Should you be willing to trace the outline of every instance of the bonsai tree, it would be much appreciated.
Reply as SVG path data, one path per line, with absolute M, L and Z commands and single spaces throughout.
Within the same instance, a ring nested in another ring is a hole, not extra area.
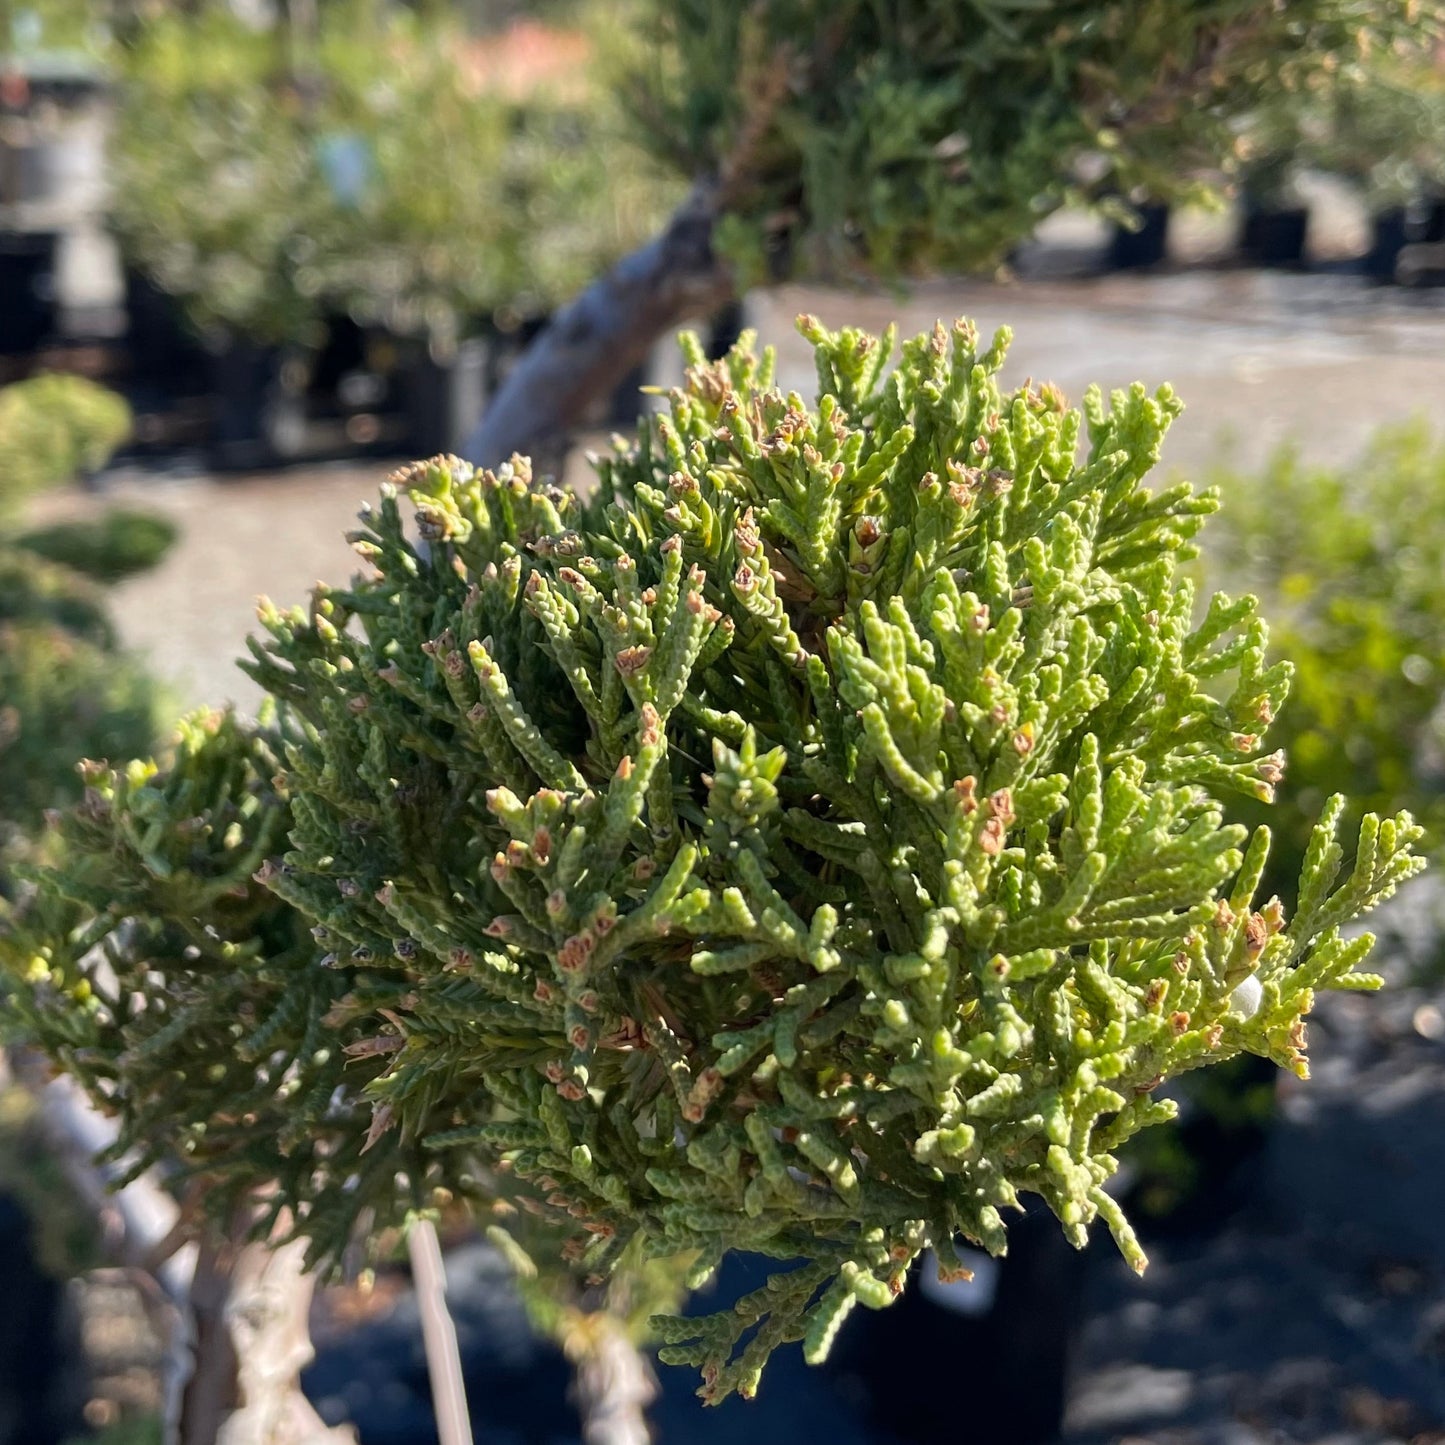
M 768 1254 L 787 1266 L 729 1311 L 699 1319 L 656 1318 L 665 1360 L 699 1367 L 705 1400 L 754 1392 L 769 1353 L 792 1340 L 819 1361 L 853 1306 L 887 1307 L 925 1251 L 948 1279 L 964 1275 L 956 1241 L 1004 1252 L 1008 1212 L 1037 1194 L 1077 1245 L 1102 1224 L 1137 1269 L 1145 1258 L 1109 1185 L 1121 1144 L 1174 1111 L 1156 1092 L 1167 1079 L 1247 1052 L 1305 1075 L 1305 1019 L 1320 988 L 1371 988 L 1370 937 L 1343 930 L 1418 868 L 1410 815 L 1364 819 L 1347 868 L 1334 798 L 1309 843 L 1294 908 L 1257 896 L 1270 834 L 1224 821 L 1230 797 L 1273 798 L 1285 761 L 1265 741 L 1290 687 L 1252 598 L 1197 600 L 1181 570 L 1216 495 L 1145 485 L 1179 401 L 1169 388 L 1086 395 L 1077 411 L 1052 387 L 1000 388 L 1007 331 L 985 345 L 967 321 L 894 344 L 801 321 L 817 352 L 817 402 L 781 393 L 748 338 L 715 365 L 689 340 L 687 377 L 664 415 L 603 461 L 589 499 L 536 479 L 522 457 L 492 472 L 445 457 L 402 469 L 351 537 L 368 570 L 287 613 L 266 604 L 250 667 L 284 719 L 249 734 L 225 718 L 191 725 L 170 768 L 90 769 L 93 792 L 63 829 L 73 857 L 47 873 L 3 949 L 30 1033 L 120 1121 L 122 1140 L 232 1185 L 198 1192 L 224 1208 L 245 1184 L 324 1261 L 336 1259 L 363 1213 L 375 1230 L 441 1198 L 478 1209 L 554 1288 L 569 1269 L 597 1289 L 655 1257 L 701 1284 L 731 1249 Z M 263 888 L 310 925 L 283 926 Z
M 1365 7 L 1333 0 L 1289 4 L 1110 0 L 1106 3 L 911 0 L 883 7 L 856 0 L 769 0 L 742 8 L 725 0 L 638 0 L 639 32 L 618 87 L 637 118 L 637 136 L 692 187 L 663 231 L 579 295 L 534 342 L 466 444 L 469 460 L 496 467 L 514 451 L 551 457 L 578 416 L 682 321 L 713 314 L 758 281 L 807 274 L 892 281 L 923 271 L 975 269 L 995 264 L 1047 214 L 1064 204 L 1119 205 L 1131 196 L 1169 202 L 1200 191 L 1204 179 L 1234 170 L 1238 124 L 1265 93 L 1298 91 L 1401 36 L 1438 34 L 1440 7 L 1398 1 Z

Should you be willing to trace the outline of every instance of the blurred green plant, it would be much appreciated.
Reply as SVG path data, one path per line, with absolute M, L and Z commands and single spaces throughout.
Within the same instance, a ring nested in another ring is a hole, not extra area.
M 439 14 L 411 15 L 360 1 L 322 7 L 318 32 L 308 40 L 288 27 L 256 30 L 219 5 L 148 20 L 121 51 L 122 101 L 113 148 L 116 175 L 114 217 L 128 256 L 162 289 L 176 296 L 199 331 L 225 330 L 266 342 L 315 342 L 325 317 L 338 313 L 442 341 L 464 333 L 498 310 L 543 312 L 654 227 L 670 199 L 667 180 L 632 148 L 614 145 L 621 128 L 610 97 L 575 74 L 516 88 L 483 67 L 487 42 L 474 42 Z
M 1308 844 L 1313 816 L 1325 798 L 1338 791 L 1349 793 L 1351 815 L 1409 809 L 1426 829 L 1424 848 L 1440 857 L 1445 849 L 1445 440 L 1424 421 L 1379 431 L 1359 458 L 1346 465 L 1310 465 L 1289 446 L 1278 451 L 1259 473 L 1224 463 L 1209 476 L 1226 501 L 1204 556 L 1204 570 L 1214 584 L 1259 593 L 1272 618 L 1271 636 L 1296 668 L 1290 702 L 1272 729 L 1287 755 L 1289 785 L 1269 815 L 1276 839 L 1268 885 L 1288 899 Z M 1265 816 L 1241 803 L 1247 822 Z
M 109 650 L 116 646 L 116 637 L 101 589 L 68 567 L 52 563 L 14 547 L 0 547 L 0 623 L 51 624 L 96 647 Z
M 14 545 L 18 550 L 61 565 L 101 583 L 113 583 L 154 568 L 172 548 L 179 535 L 174 523 L 159 513 L 127 507 L 112 507 L 95 517 L 59 523 L 21 533 Z
M 105 55 L 109 38 L 104 11 L 91 0 L 9 0 L 0 10 L 0 55 L 8 55 L 23 62 L 36 55 L 54 55 L 59 52 L 82 52 L 98 57 Z
M 134 1419 L 125 1419 L 68 1441 L 65 1445 L 165 1445 L 165 1435 L 162 1421 L 154 1416 Z
M 1427 32 L 1389 46 L 1372 46 L 1356 61 L 1325 74 L 1314 74 L 1294 88 L 1278 87 L 1265 92 L 1240 140 L 1241 176 L 1250 195 L 1270 202 L 1291 198 L 1293 188 L 1305 170 L 1333 174 L 1351 183 L 1377 211 L 1445 196 L 1445 71 L 1436 57 L 1434 37 Z
M 157 689 L 136 665 L 57 626 L 34 622 L 0 622 L 0 807 L 0 843 L 13 848 L 21 835 L 33 833 L 40 827 L 45 811 L 77 800 L 83 790 L 75 765 L 80 758 L 130 758 L 151 748 L 161 723 L 161 699 Z
M 1352 62 L 1358 46 L 1429 28 L 1439 12 L 1404 2 L 1365 6 L 1328 0 L 1289 4 L 1176 3 L 1172 0 L 1080 5 L 1068 0 L 915 1 L 883 7 L 864 0 L 774 0 L 744 7 L 727 0 L 661 0 L 650 7 L 651 45 L 637 61 L 629 97 L 641 122 L 640 137 L 691 177 L 716 177 L 729 193 L 724 245 L 750 278 L 766 274 L 765 257 L 782 245 L 796 267 L 883 275 L 972 268 L 995 260 L 1062 204 L 1101 204 L 1118 213 L 1120 197 L 1195 200 L 1235 164 L 1235 120 L 1266 92 L 1293 91 Z
M 0 1177 L 5 1191 L 16 1198 L 31 1219 L 37 1260 L 42 1270 L 54 1279 L 68 1279 L 103 1262 L 100 1224 L 91 1208 L 77 1194 L 52 1148 L 48 1144 L 39 1121 L 39 1104 L 32 1090 L 11 1082 L 0 1088 Z
M 1445 70 L 1432 50 L 1407 54 L 1388 54 L 1366 70 L 1363 84 L 1331 91 L 1318 130 L 1305 136 L 1304 156 L 1309 164 L 1352 180 L 1376 210 L 1445 196 Z
M 48 373 L 0 389 L 0 515 L 8 519 L 28 496 L 99 470 L 130 435 L 132 414 L 122 397 L 81 377 Z
M 0 875 L 40 824 L 45 810 L 75 801 L 82 789 L 74 765 L 80 757 L 131 757 L 154 745 L 161 695 L 134 663 L 119 654 L 100 590 L 81 570 L 41 553 L 63 554 L 95 575 L 108 577 L 156 552 L 155 524 L 137 514 L 99 519 L 32 535 L 35 551 L 15 540 L 17 514 L 28 497 L 100 468 L 130 432 L 130 412 L 122 398 L 88 381 L 68 375 L 45 375 L 0 389 L 0 512 L 11 535 L 0 547 Z

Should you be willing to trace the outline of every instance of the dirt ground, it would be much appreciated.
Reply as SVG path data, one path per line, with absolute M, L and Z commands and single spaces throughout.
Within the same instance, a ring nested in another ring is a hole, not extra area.
M 788 287 L 752 298 L 749 320 L 779 351 L 780 383 L 810 396 L 814 385 L 810 353 L 791 325 L 798 312 L 813 311 L 829 323 L 881 328 L 896 318 L 905 335 L 959 315 L 972 315 L 986 332 L 1007 320 L 1016 333 L 1007 375 L 1055 381 L 1073 400 L 1087 384 L 1173 383 L 1188 405 L 1165 450 L 1165 467 L 1195 475 L 1226 452 L 1251 465 L 1288 439 L 1319 461 L 1352 456 L 1375 425 L 1424 413 L 1445 419 L 1445 296 L 1370 289 L 1351 277 L 1197 271 L 1165 276 L 1106 278 L 1088 281 L 929 285 L 901 298 Z M 354 560 L 341 535 L 387 471 L 385 464 L 341 464 L 223 479 L 131 470 L 104 479 L 110 494 L 160 508 L 179 523 L 183 540 L 160 569 L 118 588 L 113 601 L 122 636 L 173 686 L 180 706 L 230 701 L 252 709 L 259 693 L 232 665 L 254 623 L 254 599 L 262 593 L 285 605 L 300 601 L 316 580 L 345 580 Z M 47 500 L 46 515 L 73 514 L 93 503 L 80 493 Z M 676 373 L 669 347 L 655 369 L 659 382 Z M 586 464 L 579 451 L 568 471 L 573 479 L 586 479 Z

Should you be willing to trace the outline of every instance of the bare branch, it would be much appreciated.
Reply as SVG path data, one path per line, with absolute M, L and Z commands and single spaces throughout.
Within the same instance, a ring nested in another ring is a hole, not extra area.
M 440 1445 L 472 1445 L 472 1435 L 462 1376 L 455 1327 L 446 1302 L 445 1273 L 435 1226 L 429 1218 L 415 1220 L 406 1234 L 421 1322 Z
M 593 402 L 648 355 L 659 338 L 686 320 L 710 316 L 734 296 L 734 277 L 713 251 L 713 232 L 719 215 L 712 186 L 699 184 L 660 236 L 625 258 L 554 317 L 508 375 L 463 450 L 467 459 L 479 465 L 496 466 L 515 453 L 553 459 Z

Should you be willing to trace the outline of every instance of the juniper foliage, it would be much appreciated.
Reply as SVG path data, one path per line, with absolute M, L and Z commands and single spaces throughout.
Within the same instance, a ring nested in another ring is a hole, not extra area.
M 599 1273 L 634 1239 L 650 1255 L 695 1251 L 698 1283 L 730 1248 L 807 1261 L 722 1316 L 662 1325 L 668 1359 L 701 1365 L 709 1399 L 752 1390 L 769 1350 L 796 1338 L 818 1359 L 852 1304 L 886 1305 L 925 1248 L 956 1274 L 958 1235 L 1000 1252 L 1020 1192 L 1041 1194 L 1077 1244 L 1100 1217 L 1136 1266 L 1144 1258 L 1107 1186 L 1119 1144 L 1173 1110 L 1153 1092 L 1165 1077 L 1248 1050 L 1303 1073 L 1303 1016 L 1319 986 L 1373 987 L 1356 969 L 1370 948 L 1339 929 L 1412 872 L 1410 819 L 1369 820 L 1343 884 L 1331 806 L 1310 850 L 1297 914 L 1253 899 L 1269 839 L 1222 822 L 1220 794 L 1271 795 L 1282 765 L 1262 739 L 1289 686 L 1251 599 L 1213 598 L 1196 623 L 1193 590 L 1175 571 L 1215 499 L 1181 484 L 1153 495 L 1142 485 L 1179 403 L 1171 390 L 1089 393 L 1075 412 L 1053 388 L 1000 389 L 1007 331 L 984 346 L 968 322 L 910 340 L 890 372 L 892 342 L 803 320 L 817 353 L 817 408 L 772 386 L 773 359 L 742 346 L 712 366 L 690 342 L 687 381 L 635 448 L 606 459 L 590 501 L 536 481 L 520 457 L 494 475 L 442 457 L 399 473 L 353 542 L 375 573 L 285 616 L 269 608 L 252 671 L 305 725 L 286 762 L 296 827 L 269 885 L 324 927 L 336 958 L 394 970 L 414 992 L 386 1030 L 398 1046 L 368 1092 L 403 1135 L 496 1161 L 534 1191 L 532 1206 L 577 1229 L 570 1252 Z
M 1189 0 L 1121 0 L 1084 4 L 1071 0 L 899 0 L 883 6 L 864 0 L 671 0 L 642 8 L 649 35 L 624 92 L 640 120 L 639 137 L 687 177 L 715 179 L 727 201 L 718 241 L 749 278 L 800 266 L 891 275 L 992 264 L 1057 206 L 1119 197 L 1185 199 L 1235 167 L 1239 117 L 1268 97 L 1301 92 L 1358 69 L 1361 56 L 1409 37 L 1426 47 L 1440 34 L 1441 6 L 1407 0 L 1364 6 L 1352 0 Z
M 712 1317 L 654 1320 L 667 1360 L 700 1367 L 705 1399 L 753 1393 L 770 1350 L 792 1340 L 820 1360 L 852 1306 L 886 1307 L 925 1250 L 957 1277 L 959 1236 L 999 1253 L 1021 1194 L 1040 1194 L 1077 1245 L 1100 1220 L 1137 1268 L 1144 1257 L 1108 1185 L 1121 1144 L 1174 1109 L 1154 1092 L 1169 1077 L 1249 1051 L 1304 1074 L 1304 1018 L 1319 987 L 1371 987 L 1369 940 L 1340 930 L 1415 870 L 1411 819 L 1366 819 L 1348 871 L 1331 803 L 1309 849 L 1295 915 L 1255 897 L 1269 838 L 1223 821 L 1224 795 L 1270 796 L 1283 766 L 1263 738 L 1290 685 L 1251 599 L 1214 598 L 1200 611 L 1179 567 L 1216 498 L 1143 484 L 1179 404 L 1171 390 L 1088 393 L 1076 411 L 1052 388 L 1001 389 L 1007 331 L 985 346 L 967 322 L 895 344 L 802 320 L 817 353 L 818 403 L 781 391 L 748 339 L 714 365 L 689 341 L 687 379 L 636 442 L 601 462 L 588 500 L 533 477 L 520 457 L 493 474 L 441 457 L 397 473 L 352 539 L 370 570 L 284 614 L 267 604 L 250 666 L 288 720 L 213 776 L 201 762 L 234 725 L 184 746 L 171 774 L 105 772 L 72 827 L 80 852 L 141 863 L 149 879 L 127 895 L 44 879 L 35 906 L 77 905 L 31 987 L 76 989 L 92 942 L 120 952 L 181 916 L 192 921 L 164 952 L 167 1001 L 147 985 L 124 1052 L 92 1032 L 59 1052 L 124 1112 L 169 1095 L 215 1168 L 276 1174 L 319 1256 L 335 1257 L 362 1209 L 381 1223 L 442 1187 L 494 1208 L 508 1246 L 600 1282 L 652 1259 L 680 1258 L 700 1285 L 732 1248 L 788 1262 L 761 1290 Z M 300 931 L 261 942 L 260 917 L 309 920 L 321 959 Z M 264 1137 L 283 1130 L 294 1164 L 279 1163 Z M 79 1017 L 133 1007 L 118 991 Z M 165 1127 L 155 1108 L 130 1140 Z
M 357 1028 L 343 999 L 354 982 L 350 971 L 319 968 L 308 922 L 253 879 L 268 854 L 283 845 L 290 814 L 275 781 L 284 729 L 272 719 L 253 727 L 219 711 L 183 719 L 165 769 L 140 760 L 118 769 L 96 761 L 81 765 L 87 792 L 81 803 L 56 819 L 44 865 L 19 870 L 36 888 L 0 933 L 0 957 L 12 982 L 10 1027 L 48 1052 L 121 1125 L 108 1157 L 129 1178 L 154 1167 L 182 1197 L 201 1198 L 211 1214 L 230 1223 L 260 1203 L 253 1230 L 257 1239 L 276 1239 L 283 1214 L 301 1214 L 314 1234 L 345 1242 L 365 1211 L 391 1220 L 429 1201 L 441 1171 L 399 1148 L 399 1135 L 371 1136 L 364 1087 L 386 1064 L 371 1027 Z M 382 979 L 367 997 L 373 1009 L 384 1009 L 399 989 Z

